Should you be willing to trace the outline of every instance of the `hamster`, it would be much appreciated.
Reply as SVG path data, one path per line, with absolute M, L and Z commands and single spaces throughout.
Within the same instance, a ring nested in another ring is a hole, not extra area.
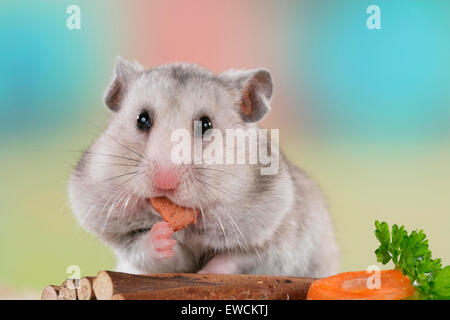
M 302 171 L 290 163 L 280 151 L 277 174 L 261 175 L 262 164 L 218 164 L 173 163 L 171 150 L 174 144 L 170 137 L 174 129 L 183 128 L 194 134 L 194 120 L 209 129 L 258 129 L 258 122 L 269 112 L 273 86 L 270 72 L 264 69 L 248 70 L 231 70 L 215 74 L 197 65 L 173 63 L 146 70 L 136 62 L 129 62 L 119 57 L 115 65 L 112 80 L 106 90 L 103 101 L 112 112 L 108 126 L 84 153 L 71 174 L 68 186 L 69 202 L 80 224 L 112 248 L 118 260 L 117 271 L 140 274 L 144 273 L 197 272 L 201 273 L 282 275 L 308 277 L 322 277 L 337 273 L 339 265 L 339 255 L 331 220 L 324 197 L 316 184 Z M 199 213 L 197 222 L 180 231 L 174 232 L 151 205 L 150 198 L 164 196 L 179 206 L 196 209 Z

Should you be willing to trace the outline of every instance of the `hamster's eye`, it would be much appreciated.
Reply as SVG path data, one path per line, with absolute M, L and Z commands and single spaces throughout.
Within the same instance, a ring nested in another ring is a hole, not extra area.
M 150 117 L 147 111 L 143 111 L 137 118 L 137 127 L 141 130 L 145 131 L 149 130 L 151 126 L 151 122 Z
M 206 116 L 205 116 L 201 118 L 200 117 L 199 124 L 201 127 L 202 136 L 204 135 L 206 131 L 212 128 L 212 124 L 210 119 Z

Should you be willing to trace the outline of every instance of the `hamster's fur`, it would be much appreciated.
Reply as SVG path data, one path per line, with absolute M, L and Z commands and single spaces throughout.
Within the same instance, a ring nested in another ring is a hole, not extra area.
M 155 187 L 154 177 L 158 170 L 170 163 L 171 132 L 178 127 L 193 131 L 193 121 L 207 115 L 213 127 L 224 131 L 228 128 L 255 129 L 258 121 L 270 110 L 269 102 L 272 95 L 272 78 L 266 69 L 248 70 L 230 70 L 217 75 L 194 64 L 169 64 L 145 70 L 140 65 L 118 58 L 114 70 L 113 78 L 105 93 L 105 104 L 112 110 L 109 124 L 105 130 L 83 154 L 71 176 L 68 188 L 70 204 L 81 225 L 92 232 L 113 249 L 118 259 L 117 271 L 136 273 L 202 272 L 213 273 L 244 273 L 314 277 L 323 277 L 338 272 L 339 256 L 332 224 L 325 200 L 317 185 L 302 171 L 294 166 L 280 153 L 279 169 L 276 175 L 260 175 L 260 164 L 233 165 L 215 164 L 198 166 L 188 164 L 171 167 L 180 182 L 175 190 L 162 190 Z M 199 221 L 183 230 L 168 235 L 163 245 L 174 253 L 164 256 L 158 255 L 153 242 L 158 235 L 151 236 L 151 228 L 162 219 L 152 208 L 148 199 L 157 196 L 166 196 L 179 206 L 196 208 L 200 212 Z M 145 109 L 151 117 L 151 127 L 146 133 L 136 127 L 136 119 Z M 177 241 L 168 242 L 171 237 Z

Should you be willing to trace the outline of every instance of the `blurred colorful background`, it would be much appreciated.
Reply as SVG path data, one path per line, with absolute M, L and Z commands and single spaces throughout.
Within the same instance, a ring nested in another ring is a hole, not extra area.
M 0 297 L 36 298 L 46 284 L 63 282 L 68 265 L 80 265 L 82 275 L 93 275 L 100 269 L 114 268 L 114 258 L 108 248 L 78 226 L 67 203 L 66 187 L 71 168 L 80 156 L 76 151 L 87 147 L 106 124 L 108 113 L 101 100 L 117 55 L 140 62 L 147 67 L 175 61 L 195 62 L 218 72 L 230 68 L 249 68 L 264 67 L 270 69 L 275 82 L 275 93 L 270 114 L 263 122 L 264 127 L 281 128 L 280 139 L 283 150 L 293 162 L 303 167 L 321 186 L 328 199 L 342 255 L 342 271 L 364 269 L 377 261 L 373 252 L 376 246 L 373 223 L 376 218 L 404 225 L 411 229 L 423 228 L 428 235 L 434 256 L 443 258 L 444 265 L 450 263 L 449 237 L 450 227 L 450 2 L 443 0 L 403 0 L 225 1 L 88 1 L 2 0 L 0 7 Z M 81 30 L 68 30 L 66 8 L 73 3 L 81 8 Z M 368 6 L 374 4 L 381 8 L 381 29 L 369 30 L 366 25 Z

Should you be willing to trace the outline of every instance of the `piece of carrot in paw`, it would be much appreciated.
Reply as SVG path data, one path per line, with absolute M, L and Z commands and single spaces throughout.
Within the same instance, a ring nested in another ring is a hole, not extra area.
M 368 283 L 368 278 L 372 276 L 373 272 L 360 271 L 340 273 L 333 276 L 313 281 L 310 287 L 307 296 L 307 300 L 401 300 L 412 296 L 416 292 L 409 278 L 403 275 L 402 271 L 396 270 L 382 270 L 380 273 L 380 289 L 370 289 Z
M 184 229 L 190 224 L 196 222 L 196 217 L 195 213 L 193 209 L 179 206 L 175 204 L 166 197 L 154 197 L 156 198 L 151 198 L 151 202 L 154 208 L 169 225 L 174 231 L 178 231 Z

